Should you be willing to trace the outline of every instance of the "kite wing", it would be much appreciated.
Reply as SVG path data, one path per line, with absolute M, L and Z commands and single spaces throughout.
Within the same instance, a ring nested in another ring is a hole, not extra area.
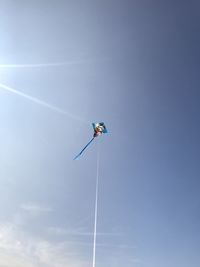
M 79 157 L 84 151 L 92 142 L 94 140 L 94 136 L 88 143 L 81 151 L 74 159 L 75 160 L 79 158 Z

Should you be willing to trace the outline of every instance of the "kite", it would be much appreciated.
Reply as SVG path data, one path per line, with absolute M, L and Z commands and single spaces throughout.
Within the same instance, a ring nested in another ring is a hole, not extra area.
M 74 159 L 75 160 L 79 158 L 79 157 L 84 151 L 92 142 L 95 138 L 96 137 L 97 137 L 103 134 L 108 133 L 108 132 L 104 123 L 102 122 L 98 123 L 92 123 L 93 128 L 94 132 L 93 137 L 81 151 Z

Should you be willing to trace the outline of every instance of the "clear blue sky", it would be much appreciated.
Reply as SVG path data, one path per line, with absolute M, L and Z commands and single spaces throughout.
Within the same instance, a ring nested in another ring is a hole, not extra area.
M 85 267 L 92 266 L 92 253 L 97 143 L 93 143 L 79 161 L 72 161 L 74 157 L 92 136 L 91 121 L 104 121 L 110 133 L 100 138 L 100 164 L 99 207 L 97 231 L 97 267 L 200 267 L 200 261 L 200 198 L 199 189 L 200 185 L 199 142 L 200 130 L 199 123 L 200 107 L 199 103 L 200 93 L 199 89 L 200 45 L 199 29 L 200 21 L 200 1 L 140 1 L 97 0 L 71 1 L 51 1 L 0 0 L 0 119 L 1 123 L 0 142 L 0 267 Z M 6 86 L 43 101 L 60 110 L 55 110 L 7 90 Z

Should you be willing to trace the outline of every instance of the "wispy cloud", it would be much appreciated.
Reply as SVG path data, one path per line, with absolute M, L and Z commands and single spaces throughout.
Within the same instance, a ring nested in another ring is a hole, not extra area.
M 61 235 L 66 235 L 83 236 L 93 236 L 94 234 L 93 232 L 79 231 L 81 230 L 72 229 L 68 229 L 57 227 L 50 227 L 47 229 L 48 233 L 52 234 Z M 97 232 L 97 235 L 100 236 L 120 236 L 121 234 L 122 233 L 108 232 Z
M 30 235 L 25 234 L 21 229 L 10 223 L 0 224 L 0 266 L 11 267 L 64 267 L 68 266 L 73 267 L 86 267 L 89 263 L 80 259 L 80 253 L 73 248 L 73 249 L 65 242 L 55 242 L 49 241 L 42 239 L 37 239 Z
M 131 261 L 130 262 L 134 263 L 132 264 L 141 263 L 142 262 L 141 259 L 137 258 L 133 258 L 129 260 Z
M 42 213 L 51 212 L 52 210 L 52 208 L 50 207 L 42 206 L 38 204 L 34 203 L 24 203 L 26 204 L 22 204 L 21 207 L 22 210 L 32 213 Z
M 87 61 L 81 60 L 76 60 L 78 61 L 73 60 L 72 61 L 58 62 L 43 63 L 29 64 L 0 64 L 0 68 L 36 68 L 51 67 L 55 67 L 71 65 L 75 65 L 84 63 Z
M 95 61 L 101 62 L 110 60 L 110 58 L 108 57 L 100 57 L 102 58 L 84 59 L 71 60 L 59 62 L 40 63 L 34 63 L 10 64 L 0 64 L 0 68 L 39 68 L 54 67 L 71 66 L 75 65 L 75 66 L 83 64 L 97 62 Z
M 21 223 L 15 222 L 15 217 L 13 222 L 0 223 L 0 266 L 5 267 L 67 267 L 65 266 L 74 267 L 88 267 L 92 262 L 91 254 L 93 245 L 91 236 L 94 233 L 84 232 L 84 229 L 71 229 L 56 227 L 49 227 L 42 224 L 40 231 L 40 235 L 36 235 L 34 231 L 32 234 L 31 228 L 27 228 L 27 227 L 31 220 L 27 221 L 27 216 L 31 217 L 36 214 L 36 219 L 41 219 L 37 215 L 47 214 L 53 211 L 51 207 L 46 206 L 40 203 L 29 202 L 21 205 L 18 214 Z M 103 243 L 97 242 L 97 247 L 105 252 L 105 255 L 109 254 L 109 251 L 119 256 L 117 253 L 127 252 L 130 249 L 134 249 L 134 247 L 109 243 Z M 112 235 L 116 233 L 99 233 L 99 235 Z M 62 238 L 58 237 L 62 234 Z M 137 262 L 133 262 L 134 265 Z

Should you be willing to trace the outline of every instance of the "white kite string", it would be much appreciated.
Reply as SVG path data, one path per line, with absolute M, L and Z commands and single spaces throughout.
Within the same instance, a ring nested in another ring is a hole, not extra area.
M 95 267 L 96 263 L 96 244 L 97 228 L 97 224 L 98 208 L 98 193 L 99 177 L 99 157 L 100 159 L 99 154 L 99 146 L 97 143 L 97 163 L 96 180 L 96 185 L 95 202 L 95 208 L 94 225 L 94 233 L 93 250 L 93 262 L 92 267 Z

